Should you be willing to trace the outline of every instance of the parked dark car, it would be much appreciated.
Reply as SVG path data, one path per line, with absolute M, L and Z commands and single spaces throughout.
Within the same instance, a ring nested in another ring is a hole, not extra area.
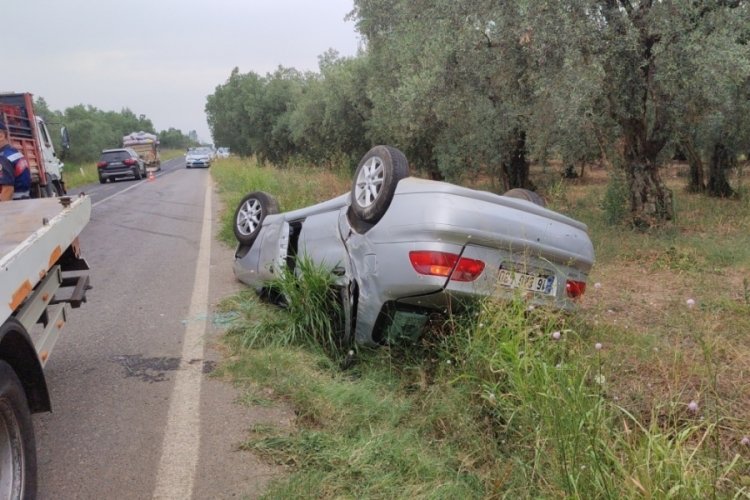
M 140 158 L 137 152 L 130 148 L 115 149 L 103 150 L 97 165 L 98 175 L 100 183 L 104 183 L 109 180 L 113 180 L 124 177 L 132 177 L 138 181 L 147 175 L 145 162 Z
M 487 296 L 508 297 L 517 293 L 526 295 L 530 303 L 571 310 L 585 290 L 588 273 L 594 262 L 594 250 L 585 224 L 543 207 L 545 201 L 535 192 L 515 188 L 502 195 L 460 187 L 453 184 L 409 177 L 408 163 L 403 153 L 389 146 L 376 146 L 363 157 L 354 175 L 351 192 L 307 208 L 280 213 L 277 201 L 265 192 L 254 192 L 244 196 L 235 212 L 234 231 L 239 243 L 235 255 L 234 270 L 238 279 L 262 293 L 283 266 L 296 271 L 296 258 L 304 256 L 331 271 L 335 277 L 344 317 L 343 341 L 354 340 L 363 345 L 378 345 L 387 340 L 389 328 L 419 330 L 431 313 L 451 310 L 465 301 Z

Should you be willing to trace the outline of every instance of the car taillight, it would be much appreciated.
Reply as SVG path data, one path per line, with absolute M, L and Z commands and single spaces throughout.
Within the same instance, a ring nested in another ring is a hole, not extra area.
M 100 161 L 96 164 L 97 168 L 102 168 L 107 166 L 108 164 L 108 162 L 104 161 Z
M 485 266 L 484 262 L 475 259 L 463 258 L 456 254 L 444 252 L 432 251 L 411 251 L 409 257 L 412 265 L 419 274 L 448 277 L 452 280 L 465 282 L 475 280 L 482 272 Z
M 125 165 L 130 166 L 134 165 L 136 162 L 136 160 L 131 158 L 127 158 L 129 159 L 125 159 L 123 162 Z
M 566 291 L 567 295 L 571 298 L 576 299 L 580 297 L 585 293 L 586 287 L 586 282 L 582 281 L 571 280 L 567 280 L 566 285 Z

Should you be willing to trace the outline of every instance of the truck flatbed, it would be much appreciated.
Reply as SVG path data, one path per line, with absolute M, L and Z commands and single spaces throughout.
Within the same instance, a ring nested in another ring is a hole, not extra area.
M 26 200 L 0 203 L 0 324 L 13 314 L 31 293 L 38 283 L 45 279 L 66 250 L 72 245 L 89 220 L 91 211 L 90 197 L 84 196 L 75 199 L 65 198 L 53 198 Z

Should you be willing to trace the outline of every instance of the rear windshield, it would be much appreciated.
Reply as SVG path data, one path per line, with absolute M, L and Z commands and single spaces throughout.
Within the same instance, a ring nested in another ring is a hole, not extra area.
M 101 160 L 112 162 L 110 161 L 121 161 L 132 157 L 128 152 L 124 151 L 112 151 L 110 152 L 106 152 L 101 154 Z

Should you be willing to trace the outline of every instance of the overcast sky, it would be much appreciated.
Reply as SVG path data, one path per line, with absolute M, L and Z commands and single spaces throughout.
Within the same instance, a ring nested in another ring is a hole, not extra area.
M 60 110 L 79 104 L 91 105 L 104 111 L 117 111 L 128 108 L 137 115 L 145 114 L 159 131 L 174 127 L 184 131 L 196 130 L 203 141 L 210 141 L 210 135 L 204 112 L 206 97 L 227 80 L 232 68 L 238 67 L 243 74 L 251 71 L 264 75 L 281 65 L 302 70 L 318 70 L 317 57 L 331 47 L 344 56 L 355 55 L 360 43 L 353 22 L 343 20 L 352 9 L 352 0 L 126 0 L 2 0 L 2 68 L 0 76 L 0 91 L 30 92 L 45 98 L 51 109 Z

